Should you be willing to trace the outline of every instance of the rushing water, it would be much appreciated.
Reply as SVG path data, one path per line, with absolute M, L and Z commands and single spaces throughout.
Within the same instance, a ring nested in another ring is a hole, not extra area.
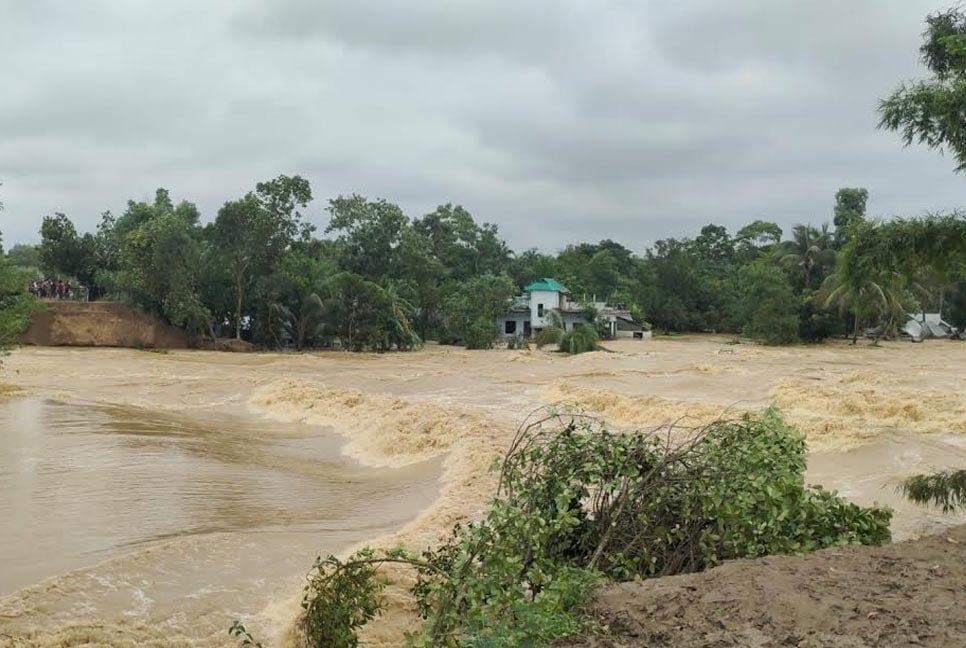
M 437 496 L 437 465 L 423 465 L 397 470 L 369 470 L 339 457 L 341 440 L 323 430 L 217 415 L 198 420 L 132 408 L 91 406 L 27 399 L 0 403 L 0 575 L 0 629 L 0 633 L 30 632 L 52 625 L 68 625 L 83 621 L 173 626 L 176 635 L 200 639 L 223 632 L 235 616 L 260 613 L 271 602 L 292 597 L 316 555 L 339 550 L 400 525 Z
M 891 527 L 894 539 L 902 540 L 936 532 L 952 525 L 966 523 L 966 514 L 945 514 L 937 508 L 921 506 L 908 501 L 900 492 L 902 480 L 909 475 L 928 473 L 938 470 L 958 469 L 966 464 L 966 438 L 947 435 L 926 436 L 900 431 L 894 431 L 883 435 L 871 442 L 846 451 L 824 451 L 811 454 L 808 461 L 807 481 L 838 492 L 849 500 L 863 505 L 880 504 L 892 508 L 894 513 Z

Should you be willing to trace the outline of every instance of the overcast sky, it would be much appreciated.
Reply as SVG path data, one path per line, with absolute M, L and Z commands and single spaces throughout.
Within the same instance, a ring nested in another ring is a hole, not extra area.
M 81 230 L 92 229 L 106 208 L 121 214 L 128 199 L 150 199 L 159 185 L 196 204 L 212 219 L 220 205 L 281 172 L 309 178 L 316 197 L 308 214 L 323 228 L 327 198 L 351 191 L 396 202 L 415 217 L 446 201 L 464 205 L 478 220 L 495 222 L 513 247 L 554 249 L 570 242 L 613 238 L 638 251 L 660 237 L 692 235 L 710 221 L 734 228 L 760 217 L 783 225 L 830 220 L 834 193 L 841 185 L 869 188 L 871 215 L 887 216 L 963 206 L 966 178 L 953 174 L 953 161 L 921 148 L 903 149 L 895 134 L 876 131 L 876 103 L 902 80 L 925 74 L 917 57 L 924 15 L 950 4 L 923 0 L 585 0 L 162 0 L 0 0 L 0 200 L 7 206 L 0 219 L 5 242 L 34 241 L 43 215 L 66 212 Z

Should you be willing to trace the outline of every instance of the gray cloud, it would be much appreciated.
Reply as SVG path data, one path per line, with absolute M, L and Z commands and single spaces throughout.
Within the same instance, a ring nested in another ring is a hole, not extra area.
M 43 214 L 66 211 L 83 230 L 93 227 L 103 209 L 122 210 L 127 199 L 148 199 L 158 185 L 198 204 L 209 219 L 223 203 L 277 173 L 300 173 L 311 180 L 317 199 L 310 212 L 315 223 L 325 224 L 325 198 L 353 191 L 397 201 L 413 216 L 449 201 L 463 203 L 478 219 L 496 222 L 514 247 L 555 248 L 572 241 L 614 238 L 638 249 L 661 237 L 691 234 L 710 221 L 734 228 L 754 218 L 774 219 L 784 226 L 829 220 L 834 191 L 841 186 L 867 186 L 873 215 L 907 214 L 959 206 L 961 185 L 948 160 L 928 151 L 901 148 L 895 135 L 876 131 L 875 103 L 901 80 L 921 74 L 916 57 L 923 17 L 944 4 L 903 0 L 818 0 L 807 4 L 761 0 L 656 2 L 557 0 L 466 2 L 439 0 L 327 2 L 303 0 L 77 2 L 0 0 L 0 60 L 5 61 L 0 121 L 0 197 L 8 208 L 0 217 L 5 241 L 34 240 Z

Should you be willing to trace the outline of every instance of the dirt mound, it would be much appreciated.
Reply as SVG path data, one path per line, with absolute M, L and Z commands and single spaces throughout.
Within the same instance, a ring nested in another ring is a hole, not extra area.
M 218 338 L 207 343 L 205 347 L 209 350 L 213 350 L 236 353 L 247 353 L 255 351 L 254 345 L 245 341 L 233 338 Z
M 188 348 L 188 336 L 181 330 L 166 324 L 129 305 L 116 302 L 47 302 L 43 310 L 35 315 L 28 330 L 21 339 L 24 344 L 42 346 L 69 346 L 138 347 L 179 349 Z
M 880 547 L 851 547 L 831 549 L 806 556 L 783 556 L 730 562 L 708 572 L 618 585 L 602 590 L 593 606 L 592 614 L 609 627 L 608 637 L 592 637 L 567 645 L 599 648 L 684 646 L 706 648 L 786 646 L 802 648 L 870 648 L 874 646 L 966 646 L 966 608 L 962 604 L 966 583 L 966 525 L 936 536 Z

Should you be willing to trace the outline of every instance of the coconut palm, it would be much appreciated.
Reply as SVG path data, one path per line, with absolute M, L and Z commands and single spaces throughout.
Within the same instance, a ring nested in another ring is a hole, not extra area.
M 408 300 L 401 296 L 398 284 L 391 283 L 382 289 L 388 304 L 389 324 L 391 328 L 389 332 L 390 337 L 401 350 L 410 350 L 421 345 L 422 340 L 412 327 L 412 317 L 416 309 Z
M 535 337 L 535 342 L 538 349 L 546 345 L 559 344 L 564 337 L 565 327 L 562 315 L 558 309 L 550 309 L 543 314 L 547 324 Z
M 828 224 L 824 223 L 819 230 L 809 225 L 798 225 L 793 228 L 793 239 L 783 244 L 788 251 L 780 260 L 789 267 L 798 267 L 803 269 L 805 289 L 810 287 L 813 272 L 832 267 L 834 263 L 834 252 L 831 248 L 832 238 Z
M 904 276 L 894 271 L 882 271 L 873 274 L 851 273 L 852 265 L 842 264 L 835 273 L 826 279 L 818 296 L 819 303 L 826 308 L 837 308 L 842 315 L 850 311 L 854 317 L 854 325 L 852 339 L 853 345 L 857 341 L 860 319 L 875 321 L 882 329 L 882 335 L 888 335 L 895 332 L 899 323 L 915 300 L 906 286 Z

